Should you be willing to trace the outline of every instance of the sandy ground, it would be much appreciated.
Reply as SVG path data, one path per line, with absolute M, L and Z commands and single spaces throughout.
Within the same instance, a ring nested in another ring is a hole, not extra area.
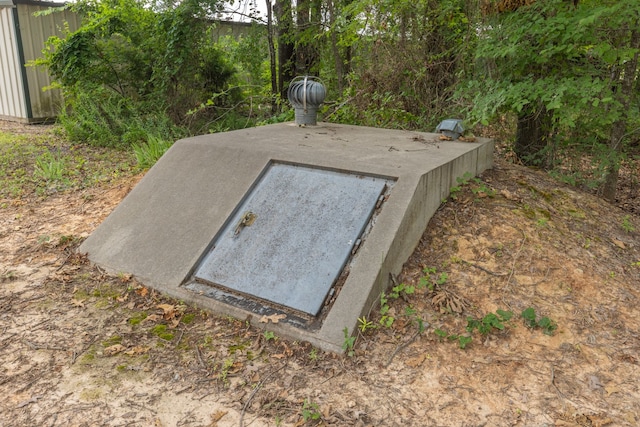
M 159 295 L 126 275 L 109 276 L 90 264 L 73 250 L 104 219 L 140 178 L 132 177 L 101 187 L 25 200 L 4 200 L 0 212 L 0 396 L 0 426 L 299 426 L 303 425 L 370 426 L 636 426 L 640 424 L 640 220 L 592 196 L 561 186 L 540 173 L 496 160 L 495 168 L 464 187 L 436 213 L 397 281 L 415 289 L 388 300 L 388 312 L 373 311 L 355 342 L 353 357 L 325 353 L 305 343 L 287 341 L 232 318 L 220 318 Z M 498 310 L 513 311 L 514 317 L 484 335 L 474 330 L 471 342 L 462 350 L 456 335 L 466 336 L 467 317 L 479 319 Z M 540 328 L 527 328 L 519 314 L 529 306 L 558 326 L 550 337 Z M 390 316 L 396 319 L 390 327 L 379 324 Z M 416 320 L 421 319 L 425 328 L 421 331 Z

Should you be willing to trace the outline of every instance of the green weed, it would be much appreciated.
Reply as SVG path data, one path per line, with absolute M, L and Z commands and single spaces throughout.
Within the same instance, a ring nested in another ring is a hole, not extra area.
M 234 360 L 232 358 L 228 358 L 226 359 L 225 359 L 221 368 L 221 370 L 218 376 L 219 378 L 225 385 L 229 383 L 227 378 L 230 371 L 234 364 Z
M 31 194 L 41 195 L 70 188 L 83 188 L 131 174 L 132 154 L 112 149 L 110 150 L 80 145 L 75 145 L 55 134 L 55 127 L 52 131 L 36 135 L 18 135 L 0 132 L 0 199 L 21 197 Z
M 392 326 L 395 320 L 394 316 L 389 315 L 390 307 L 387 301 L 389 301 L 385 292 L 382 292 L 380 298 L 380 311 L 381 317 L 378 323 L 383 326 L 388 328 Z
M 436 286 L 441 286 L 445 284 L 448 279 L 448 275 L 445 271 L 438 274 L 436 268 L 432 267 L 425 267 L 423 270 L 424 275 L 419 279 L 418 288 L 426 288 L 430 291 L 434 290 Z
M 139 168 L 146 169 L 152 167 L 172 145 L 173 143 L 153 136 L 149 136 L 147 142 L 142 144 L 137 144 L 133 146 L 134 154 Z
M 512 312 L 498 309 L 495 314 L 493 313 L 489 313 L 479 320 L 475 319 L 471 317 L 467 317 L 467 325 L 466 330 L 471 334 L 475 328 L 482 335 L 486 335 L 494 329 L 500 330 L 504 330 L 505 326 L 504 323 L 508 321 L 512 318 L 513 314 Z
M 556 322 L 547 317 L 543 317 L 537 321 L 536 319 L 537 317 L 534 308 L 530 307 L 521 312 L 521 316 L 526 326 L 532 329 L 537 328 L 542 329 L 543 333 L 547 335 L 552 335 L 557 328 Z
M 488 313 L 483 318 L 479 319 L 471 317 L 467 317 L 466 335 L 455 334 L 451 334 L 441 329 L 435 329 L 433 333 L 442 340 L 456 341 L 461 349 L 465 349 L 473 340 L 472 338 L 474 331 L 478 331 L 483 337 L 495 330 L 500 331 L 504 330 L 513 316 L 513 312 L 498 309 L 495 313 Z M 557 324 L 546 316 L 536 321 L 535 309 L 529 307 L 521 313 L 521 317 L 529 328 L 539 328 L 547 335 L 552 335 L 557 328 Z
M 367 330 L 376 328 L 376 325 L 371 321 L 367 320 L 365 316 L 361 316 L 363 317 L 358 318 L 358 327 L 362 333 L 365 333 Z
M 459 194 L 465 186 L 469 186 L 472 193 L 479 197 L 491 197 L 495 196 L 495 190 L 485 183 L 478 177 L 474 177 L 471 172 L 465 172 L 462 176 L 456 178 L 457 185 L 451 187 L 449 191 L 450 193 L 449 198 L 456 201 Z
M 318 351 L 315 347 L 313 348 L 312 348 L 308 355 L 310 361 L 315 362 L 317 361 L 319 357 L 318 355 Z
M 309 399 L 304 399 L 303 406 L 301 411 L 304 422 L 318 420 L 322 417 L 318 405 Z
M 621 225 L 624 231 L 628 232 L 626 233 L 631 233 L 635 231 L 635 227 L 633 225 L 630 220 L 631 219 L 630 215 L 626 215 L 623 219 Z
M 354 349 L 356 337 L 350 335 L 347 327 L 343 328 L 344 340 L 342 347 L 343 351 L 346 351 L 347 355 L 347 356 L 352 357 L 355 355 L 355 349 Z
M 46 152 L 36 158 L 35 162 L 34 171 L 35 176 L 48 182 L 57 182 L 62 180 L 67 168 L 64 158 L 49 152 Z

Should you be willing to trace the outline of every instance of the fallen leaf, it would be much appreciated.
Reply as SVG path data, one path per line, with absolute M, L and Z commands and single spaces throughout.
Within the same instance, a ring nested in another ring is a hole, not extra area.
M 607 395 L 608 396 L 614 393 L 618 393 L 622 391 L 615 385 L 613 384 L 610 385 L 607 385 L 605 388 Z
M 612 242 L 618 247 L 622 249 L 626 249 L 626 245 L 621 241 L 616 239 L 612 239 Z
M 136 289 L 135 293 L 136 292 L 139 295 L 143 297 L 145 297 L 149 292 L 148 288 L 144 287 L 141 286 L 140 288 Z
M 149 347 L 140 346 L 136 346 L 124 352 L 124 354 L 131 356 L 140 355 L 146 353 L 151 348 Z
M 509 191 L 505 189 L 504 189 L 500 191 L 500 194 L 507 199 L 513 201 L 518 200 L 518 197 Z
M 120 344 L 115 344 L 104 349 L 103 354 L 107 356 L 112 356 L 117 354 L 125 350 L 124 346 Z
M 331 409 L 332 409 L 330 405 L 327 405 L 323 407 L 322 412 L 325 419 L 330 417 L 331 413 Z
M 587 418 L 591 421 L 591 425 L 594 427 L 603 427 L 612 424 L 613 422 L 612 420 L 604 415 L 598 414 L 594 414 L 596 415 L 588 415 Z
M 122 296 L 117 297 L 116 300 L 121 303 L 126 301 L 128 298 L 129 294 L 127 293 Z
M 267 315 L 262 316 L 260 320 L 258 320 L 262 323 L 269 323 L 269 321 L 270 321 L 275 324 L 284 319 L 287 317 L 285 314 L 271 314 L 273 315 L 265 316 Z
M 285 355 L 283 354 L 275 354 L 271 355 L 271 357 L 277 359 L 281 359 L 285 357 Z
M 624 417 L 631 425 L 635 425 L 636 423 L 636 418 L 634 413 L 632 412 L 627 412 L 624 416 Z
M 78 307 L 84 308 L 85 306 L 83 301 L 82 300 L 72 299 L 71 302 L 73 306 Z
M 163 316 L 156 314 L 150 314 L 152 315 L 148 315 L 147 317 L 143 319 L 143 322 L 156 322 L 163 319 Z
M 420 356 L 413 358 L 408 359 L 405 363 L 408 367 L 415 368 L 419 366 L 425 361 L 426 357 L 426 355 L 420 355 Z
M 176 308 L 174 305 L 166 304 L 158 304 L 156 307 L 161 309 L 163 312 L 163 317 L 167 320 L 173 319 L 176 315 Z
M 210 427 L 214 427 L 220 419 L 221 419 L 229 412 L 225 411 L 217 411 L 210 415 L 211 419 L 211 422 Z

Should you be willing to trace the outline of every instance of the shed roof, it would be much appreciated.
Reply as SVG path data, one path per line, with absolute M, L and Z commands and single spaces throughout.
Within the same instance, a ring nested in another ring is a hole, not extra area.
M 34 0 L 0 0 L 0 7 L 13 7 L 14 5 L 23 4 L 40 6 L 47 7 L 57 7 L 65 5 L 67 3 L 63 2 L 42 1 Z

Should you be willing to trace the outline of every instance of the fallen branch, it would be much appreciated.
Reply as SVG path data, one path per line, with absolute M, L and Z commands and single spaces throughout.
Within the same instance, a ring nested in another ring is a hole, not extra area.
M 461 263 L 462 262 L 470 266 L 474 267 L 491 275 L 499 277 L 508 275 L 506 274 L 508 273 L 497 273 L 487 269 L 477 264 L 461 259 Z
M 43 345 L 29 341 L 25 339 L 22 339 L 23 343 L 30 347 L 31 349 L 36 350 L 50 350 L 63 351 L 67 351 L 67 349 L 66 348 L 50 346 L 48 345 Z
M 43 397 L 42 395 L 36 395 L 27 400 L 20 402 L 16 407 L 17 409 L 22 408 L 32 403 L 36 403 L 39 399 Z
M 385 365 L 386 369 L 391 363 L 395 356 L 401 351 L 407 347 L 412 343 L 414 342 L 416 338 L 420 335 L 422 331 L 419 328 L 414 335 L 407 341 L 404 343 L 399 345 L 391 355 Z
M 284 364 L 267 375 L 263 380 L 258 383 L 249 396 L 249 397 L 243 406 L 240 417 L 239 424 L 240 427 L 244 426 L 243 420 L 246 410 L 253 399 L 258 390 L 263 386 L 265 382 L 275 374 L 281 370 L 286 366 L 286 362 Z

